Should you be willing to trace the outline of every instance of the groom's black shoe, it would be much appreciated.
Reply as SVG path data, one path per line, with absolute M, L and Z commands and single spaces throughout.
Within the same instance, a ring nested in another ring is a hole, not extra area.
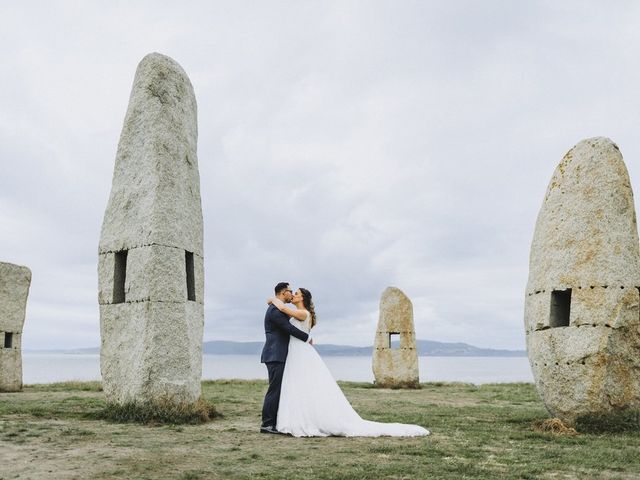
M 277 427 L 273 426 L 269 425 L 271 426 L 262 426 L 260 429 L 260 433 L 279 434 L 281 433 L 275 428 Z

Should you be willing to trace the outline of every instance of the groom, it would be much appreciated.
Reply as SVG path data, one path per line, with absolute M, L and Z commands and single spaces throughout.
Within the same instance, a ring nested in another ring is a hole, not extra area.
M 269 380 L 269 386 L 264 399 L 260 432 L 277 434 L 276 424 L 284 367 L 288 352 L 289 336 L 293 335 L 304 342 L 310 341 L 309 335 L 289 323 L 289 317 L 272 304 L 267 307 L 264 322 L 266 340 L 261 357 L 261 362 L 267 365 Z M 275 286 L 275 297 L 286 303 L 291 303 L 293 293 L 288 283 L 282 282 Z

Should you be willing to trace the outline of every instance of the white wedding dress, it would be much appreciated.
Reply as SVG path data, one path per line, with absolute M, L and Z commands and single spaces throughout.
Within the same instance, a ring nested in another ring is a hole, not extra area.
M 430 432 L 421 426 L 395 423 L 380 423 L 362 419 L 351 406 L 323 361 L 313 346 L 291 336 L 289 343 L 289 348 L 283 376 L 277 420 L 277 430 L 297 437 L 310 436 L 418 436 L 429 435 Z M 310 313 L 303 322 L 291 317 L 290 322 L 295 326 L 308 333 L 310 329 Z

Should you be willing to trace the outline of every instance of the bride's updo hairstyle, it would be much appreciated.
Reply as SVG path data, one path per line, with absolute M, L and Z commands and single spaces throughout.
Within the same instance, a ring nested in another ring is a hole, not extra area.
M 315 327 L 316 321 L 316 315 L 313 302 L 311 293 L 305 288 L 299 288 L 302 295 L 304 307 L 310 312 L 311 316 L 311 328 Z

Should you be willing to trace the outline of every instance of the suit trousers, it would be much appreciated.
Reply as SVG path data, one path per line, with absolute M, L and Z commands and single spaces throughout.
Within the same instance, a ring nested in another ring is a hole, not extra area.
M 269 386 L 265 395 L 262 412 L 262 426 L 264 427 L 271 426 L 276 427 L 277 421 L 277 414 L 279 405 L 282 381 L 285 363 L 283 362 L 267 362 L 266 365 L 268 370 L 269 382 Z

